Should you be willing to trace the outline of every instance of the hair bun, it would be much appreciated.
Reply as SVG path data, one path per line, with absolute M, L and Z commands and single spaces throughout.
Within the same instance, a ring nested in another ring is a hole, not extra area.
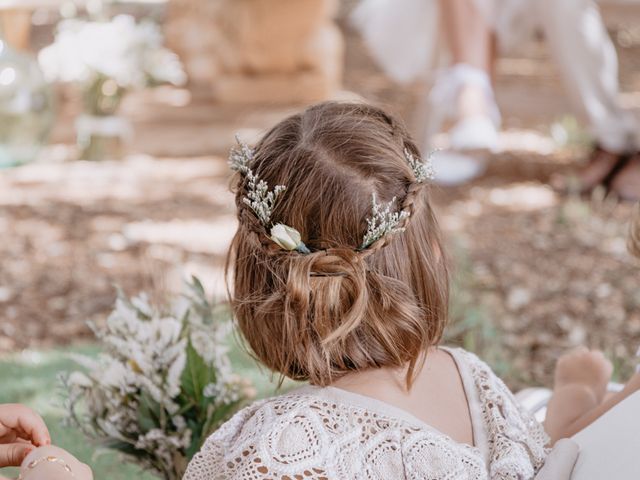
M 332 248 L 327 250 L 294 257 L 291 261 L 286 285 L 287 291 L 287 301 L 291 310 L 297 310 L 300 316 L 305 316 L 305 312 L 309 312 L 314 323 L 313 327 L 323 344 L 328 345 L 343 337 L 360 325 L 368 301 L 366 264 L 357 252 L 347 248 Z
M 359 253 L 347 248 L 333 248 L 315 254 L 314 260 L 311 266 L 310 276 L 315 277 L 332 277 L 336 276 L 340 277 L 359 276 L 366 274 L 366 267 L 364 262 Z

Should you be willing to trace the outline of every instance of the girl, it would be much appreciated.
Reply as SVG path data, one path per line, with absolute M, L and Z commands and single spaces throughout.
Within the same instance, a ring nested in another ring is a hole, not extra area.
M 380 109 L 362 104 L 321 103 L 283 121 L 266 134 L 253 151 L 245 145 L 231 154 L 231 167 L 239 172 L 236 197 L 239 225 L 228 259 L 233 271 L 232 305 L 239 328 L 256 358 L 283 377 L 306 381 L 311 385 L 246 407 L 209 438 L 189 466 L 185 480 L 238 479 L 531 479 L 547 465 L 547 478 L 568 478 L 576 453 L 574 444 L 564 444 L 560 463 L 551 462 L 548 437 L 541 425 L 519 408 L 509 390 L 485 363 L 467 351 L 438 346 L 447 321 L 448 275 L 445 252 L 429 197 L 430 167 L 419 159 L 419 151 L 401 124 Z M 623 392 L 602 403 L 612 368 L 600 353 L 583 350 L 571 354 L 560 362 L 546 427 L 552 442 L 576 432 L 639 388 L 640 377 L 634 377 Z

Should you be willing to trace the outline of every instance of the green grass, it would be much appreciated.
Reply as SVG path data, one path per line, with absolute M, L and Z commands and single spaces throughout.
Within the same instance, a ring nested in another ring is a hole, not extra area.
M 154 476 L 143 472 L 114 453 L 98 449 L 78 431 L 61 425 L 63 392 L 57 379 L 59 373 L 76 369 L 68 353 L 78 353 L 96 356 L 99 350 L 96 344 L 88 344 L 65 349 L 56 349 L 44 351 L 28 351 L 7 356 L 0 357 L 0 403 L 23 403 L 38 411 L 44 418 L 49 428 L 54 443 L 68 450 L 82 461 L 92 466 L 96 480 L 153 480 Z M 252 380 L 260 398 L 275 394 L 277 382 L 266 372 L 258 368 L 253 361 L 234 343 L 230 355 L 236 372 L 243 377 Z M 16 476 L 16 469 L 0 469 L 0 475 Z M 285 387 L 292 386 L 289 382 Z

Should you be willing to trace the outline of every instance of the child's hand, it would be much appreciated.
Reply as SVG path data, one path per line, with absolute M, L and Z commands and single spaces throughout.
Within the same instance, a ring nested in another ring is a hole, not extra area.
M 51 442 L 48 430 L 42 418 L 32 410 L 20 404 L 0 404 L 0 467 L 13 466 L 19 466 L 25 457 L 36 447 L 47 445 Z
M 48 445 L 36 449 L 29 454 L 22 463 L 21 473 L 23 480 L 40 480 L 45 478 L 49 480 L 93 480 L 92 472 L 89 466 L 81 462 L 68 452 L 58 447 L 52 445 Z M 40 461 L 45 457 L 57 459 L 54 462 L 46 461 Z
M 555 386 L 558 387 L 569 385 L 579 385 L 590 389 L 593 393 L 598 403 L 603 399 L 613 372 L 613 367 L 610 361 L 606 359 L 604 355 L 601 351 L 593 350 L 589 350 L 585 347 L 581 347 L 564 355 L 558 360 L 555 373 Z

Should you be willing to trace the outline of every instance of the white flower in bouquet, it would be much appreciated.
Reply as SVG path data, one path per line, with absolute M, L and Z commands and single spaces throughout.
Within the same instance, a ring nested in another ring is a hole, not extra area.
M 129 300 L 120 292 L 114 309 L 103 328 L 92 327 L 105 351 L 96 359 L 78 356 L 74 357 L 86 371 L 69 373 L 62 379 L 67 391 L 68 422 L 109 447 L 128 455 L 141 465 L 160 474 L 166 479 L 180 479 L 188 462 L 210 434 L 251 396 L 250 384 L 233 374 L 227 354 L 226 339 L 229 327 L 213 312 L 213 306 L 207 301 L 200 283 L 195 277 L 189 285 L 189 293 L 165 312 L 152 307 L 144 294 Z
M 95 77 L 104 77 L 114 80 L 119 87 L 126 89 L 145 86 L 150 83 L 171 83 L 179 85 L 186 81 L 186 77 L 178 58 L 174 53 L 163 47 L 163 39 L 159 27 L 154 23 L 148 20 L 137 23 L 133 17 L 128 15 L 119 15 L 108 21 L 89 21 L 78 19 L 71 19 L 63 21 L 59 24 L 54 43 L 42 49 L 38 56 L 42 70 L 48 79 L 66 82 L 92 82 Z

